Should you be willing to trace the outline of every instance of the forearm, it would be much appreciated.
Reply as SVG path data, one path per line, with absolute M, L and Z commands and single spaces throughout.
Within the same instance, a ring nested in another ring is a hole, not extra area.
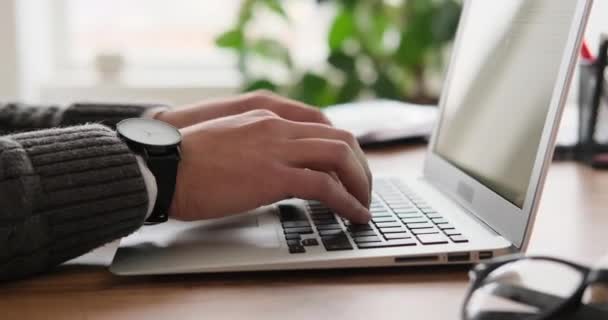
M 95 103 L 78 103 L 65 107 L 45 105 L 31 105 L 15 103 L 0 103 L 0 134 L 20 132 L 51 128 L 63 126 L 79 125 L 89 123 L 99 123 L 113 128 L 120 121 L 128 118 L 139 117 L 145 113 L 164 108 L 164 106 L 159 104 L 143 104 Z
M 52 129 L 19 134 L 0 138 L 0 279 L 12 279 L 44 271 L 113 240 L 129 234 L 142 226 L 149 204 L 148 193 L 135 157 L 113 131 L 99 124 L 61 129 Z

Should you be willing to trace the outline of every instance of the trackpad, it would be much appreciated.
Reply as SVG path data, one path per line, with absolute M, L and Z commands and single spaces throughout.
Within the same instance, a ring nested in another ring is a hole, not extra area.
M 276 248 L 280 246 L 276 231 L 272 222 L 272 217 L 266 212 L 252 213 L 209 221 L 193 223 L 180 223 L 181 227 L 173 232 L 165 245 L 174 246 L 179 246 L 195 244 L 200 245 L 218 247 L 244 247 L 242 246 L 265 248 Z
M 144 227 L 137 232 L 121 241 L 121 247 L 131 247 L 144 245 L 168 249 L 178 247 L 190 246 L 237 247 L 247 246 L 265 248 L 278 248 L 280 244 L 275 222 L 277 218 L 272 208 L 264 208 L 240 215 L 205 221 L 193 222 L 170 221 L 159 225 Z

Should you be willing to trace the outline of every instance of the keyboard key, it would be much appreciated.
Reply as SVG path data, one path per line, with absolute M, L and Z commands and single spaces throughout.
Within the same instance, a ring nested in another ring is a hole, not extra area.
M 447 224 L 449 223 L 446 219 L 442 218 L 432 218 L 434 219 L 430 219 L 434 222 L 432 223 L 439 224 Z
M 296 245 L 292 246 L 289 246 L 289 251 L 291 254 L 304 253 L 306 252 L 305 248 L 301 245 Z
M 433 208 L 427 207 L 419 207 L 420 210 L 424 213 L 436 213 L 436 212 Z
M 407 233 L 388 233 L 390 234 L 385 234 L 384 236 L 386 240 L 397 239 L 408 239 L 412 237 Z
M 284 228 L 284 233 L 287 234 L 291 233 L 306 234 L 312 234 L 313 232 L 312 228 L 310 227 L 301 227 L 297 228 Z
M 373 217 L 372 220 L 374 223 L 389 222 L 397 222 L 396 218 L 392 217 Z
M 300 241 L 301 240 L 287 240 L 287 245 L 290 246 L 297 246 L 301 244 Z
M 315 219 L 313 221 L 316 226 L 325 225 L 329 225 L 338 223 L 336 222 L 338 221 L 334 218 L 335 219 L 323 219 L 319 220 Z
M 442 234 L 438 233 L 434 234 L 425 234 L 417 235 L 418 240 L 423 244 L 425 245 L 444 244 L 448 243 L 448 241 L 446 237 Z
M 394 211 L 401 210 L 405 211 L 406 210 L 412 210 L 410 211 L 416 210 L 416 208 L 410 204 L 389 204 L 389 205 Z
M 427 213 L 426 215 L 427 217 L 432 219 L 435 218 L 443 218 L 442 215 L 441 215 L 438 213 Z
M 376 223 L 376 226 L 379 228 L 399 227 L 403 226 L 402 225 L 401 223 L 397 222 L 382 222 L 380 223 Z
M 440 233 L 439 232 L 439 230 L 435 228 L 428 228 L 424 229 L 415 229 L 411 230 L 411 233 L 415 235 L 428 234 Z
M 458 243 L 466 243 L 469 241 L 464 236 L 460 235 L 452 235 L 454 236 L 450 236 L 450 238 L 453 242 Z
M 456 229 L 450 224 L 441 224 L 437 226 L 439 227 L 438 228 L 442 230 L 452 229 Z
M 372 236 L 376 236 L 376 232 L 372 231 L 361 231 L 357 232 L 351 232 L 352 236 L 355 237 Z
M 336 219 L 334 215 L 335 214 L 312 214 L 311 212 L 311 218 L 314 220 L 334 220 Z
M 308 208 L 309 210 L 313 212 L 329 212 L 330 210 L 329 208 L 323 205 L 310 205 L 309 203 Z
M 301 239 L 301 235 L 298 233 L 287 233 L 289 234 L 285 234 L 286 241 L 287 240 L 296 240 L 300 241 Z
M 420 213 L 416 212 L 414 213 L 398 213 L 397 215 L 398 217 L 403 219 L 412 218 L 424 218 L 424 216 Z
M 310 239 L 305 239 L 301 241 L 301 244 L 304 246 L 318 246 L 319 244 L 319 242 L 314 238 L 308 238 Z
M 413 246 L 417 244 L 415 240 L 412 238 L 408 239 L 402 239 L 388 240 L 386 243 L 390 246 Z
M 323 230 L 319 231 L 319 234 L 321 237 L 330 236 L 338 235 L 343 234 L 343 230 L 339 229 L 341 230 Z
M 429 222 L 425 222 L 421 223 L 410 223 L 406 224 L 407 228 L 411 230 L 416 229 L 423 229 L 434 228 L 434 226 Z
M 317 230 L 321 231 L 322 230 L 342 230 L 342 226 L 339 224 L 331 224 L 327 225 L 317 225 Z
M 460 231 L 458 231 L 454 229 L 447 229 L 442 231 L 444 232 L 444 233 L 449 236 L 456 235 L 461 235 Z
M 280 219 L 282 222 L 289 221 L 308 221 L 308 219 L 305 211 L 302 209 L 293 205 L 280 205 L 278 206 L 279 210 Z
M 381 191 L 381 196 L 384 201 L 390 204 L 393 203 L 398 203 L 407 202 L 407 201 L 403 195 L 399 192 L 391 188 L 390 189 L 386 189 Z
M 428 219 L 426 218 L 420 217 L 418 218 L 402 218 L 401 221 L 407 225 L 407 224 L 414 223 L 428 223 Z
M 391 213 L 387 211 L 388 212 L 376 213 L 371 213 L 372 217 L 375 218 L 391 217 L 395 217 Z
M 379 227 L 380 232 L 384 234 L 393 233 L 398 233 L 407 232 L 407 230 L 406 228 L 401 226 L 401 227 L 380 228 Z
M 400 200 L 396 201 L 387 201 L 388 206 L 392 209 L 394 210 L 397 209 L 404 209 L 402 210 L 411 209 L 415 209 L 415 205 L 414 207 L 413 204 L 406 200 Z
M 368 224 L 352 224 L 350 225 L 349 225 L 348 229 L 353 232 L 362 231 L 366 231 L 373 230 L 373 228 Z
M 324 246 L 327 251 L 353 250 L 353 248 L 348 239 L 344 234 L 343 236 L 325 237 L 321 238 Z
M 354 240 L 356 243 L 373 242 L 380 242 L 381 240 L 379 237 L 374 235 L 374 236 L 355 237 Z
M 310 223 L 307 221 L 285 221 L 287 222 L 283 222 L 282 225 L 285 228 L 289 228 L 306 227 L 310 227 Z
M 357 244 L 358 248 L 363 249 L 384 248 L 391 247 L 410 246 L 414 246 L 417 244 L 415 240 L 411 239 L 400 239 L 396 240 L 393 240 L 385 242 L 377 242 L 363 243 L 359 243 Z

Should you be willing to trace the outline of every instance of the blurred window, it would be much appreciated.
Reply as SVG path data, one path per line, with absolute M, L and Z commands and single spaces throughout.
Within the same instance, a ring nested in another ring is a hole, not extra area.
M 174 69 L 195 67 L 216 68 L 235 68 L 237 57 L 215 47 L 215 37 L 232 27 L 237 17 L 242 0 L 202 1 L 196 0 L 59 0 L 56 15 L 58 29 L 55 34 L 57 41 L 58 63 L 60 68 L 83 68 L 90 67 L 96 55 L 104 53 L 119 53 L 124 57 L 128 68 L 169 68 Z M 287 28 L 280 18 L 268 12 L 261 12 L 254 26 L 250 28 L 256 34 L 267 34 L 284 40 L 291 49 L 308 48 L 306 54 L 298 55 L 295 50 L 295 60 L 322 60 L 326 54 L 324 37 L 331 19 L 331 10 L 319 10 L 316 0 L 289 0 L 283 2 L 291 20 L 291 27 Z M 311 19 L 315 19 L 315 24 L 310 26 Z

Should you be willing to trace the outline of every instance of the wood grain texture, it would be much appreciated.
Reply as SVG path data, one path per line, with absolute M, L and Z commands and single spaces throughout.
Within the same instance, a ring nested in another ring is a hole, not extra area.
M 458 319 L 460 304 L 468 284 L 467 267 L 399 268 L 364 270 L 334 270 L 330 271 L 253 273 L 210 275 L 188 275 L 122 278 L 113 276 L 106 269 L 116 245 L 112 245 L 61 267 L 54 273 L 22 281 L 0 284 L 0 318 L 5 319 L 239 319 L 414 319 Z M 608 173 L 597 171 L 572 163 L 555 163 L 551 169 L 529 251 L 533 254 L 550 254 L 591 264 L 608 252 L 608 195 Z M 424 154 L 421 148 L 394 147 L 368 153 L 374 171 L 387 174 L 415 174 L 421 167 Z

